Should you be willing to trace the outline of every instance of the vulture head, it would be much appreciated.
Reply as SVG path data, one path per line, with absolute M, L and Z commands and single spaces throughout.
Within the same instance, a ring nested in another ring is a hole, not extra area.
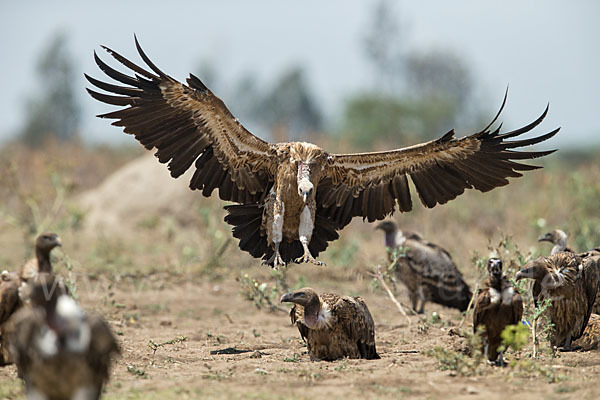
M 36 242 L 36 251 L 39 251 L 44 254 L 49 254 L 51 250 L 58 246 L 62 246 L 61 240 L 57 234 L 53 233 L 42 233 L 37 237 Z
M 551 232 L 545 234 L 538 237 L 538 242 L 547 241 L 552 243 L 555 245 L 559 245 L 565 248 L 566 248 L 567 244 L 567 236 L 565 232 L 559 229 L 558 229 Z
M 527 263 L 521 270 L 516 273 L 515 279 L 518 280 L 526 278 L 537 280 L 544 278 L 547 272 L 547 270 L 541 260 L 533 260 Z
M 315 195 L 315 184 L 318 180 L 323 168 L 323 165 L 327 158 L 327 154 L 317 146 L 309 143 L 296 143 L 289 149 L 290 162 L 297 167 L 297 183 L 298 193 L 305 203 L 310 199 L 314 199 Z
M 396 247 L 396 234 L 398 231 L 397 225 L 392 221 L 383 221 L 376 226 L 375 229 L 383 231 L 385 235 L 385 241 L 386 247 L 390 247 L 392 248 Z
M 287 293 L 282 296 L 280 300 L 282 302 L 287 302 L 294 303 L 304 308 L 304 322 L 309 328 L 314 329 L 318 325 L 321 312 L 321 301 L 316 291 L 311 288 L 303 288 L 293 292 Z
M 494 278 L 498 280 L 502 279 L 502 272 L 503 264 L 501 259 L 497 258 L 490 258 L 488 261 L 487 267 L 489 275 Z

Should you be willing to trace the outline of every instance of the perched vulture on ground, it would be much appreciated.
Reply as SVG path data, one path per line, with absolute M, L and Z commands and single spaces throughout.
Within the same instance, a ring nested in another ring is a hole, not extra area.
M 61 283 L 51 275 L 42 273 L 35 277 L 32 283 L 30 306 L 21 308 L 9 321 L 8 339 L 10 351 L 14 358 L 20 377 L 24 380 L 27 397 L 33 399 L 81 399 L 90 400 L 99 398 L 104 382 L 108 379 L 111 356 L 119 351 L 117 343 L 108 325 L 99 317 L 86 314 L 71 296 L 63 294 L 59 288 Z
M 340 296 L 336 294 L 326 293 L 319 295 L 311 288 L 305 288 L 283 295 L 280 301 L 295 303 L 290 312 L 292 324 L 296 324 L 303 340 L 306 341 L 311 360 L 319 360 L 330 361 L 346 357 L 351 358 L 379 359 L 377 352 L 374 338 L 375 330 L 373 319 L 363 299 L 359 297 Z
M 3 271 L 0 283 L 0 365 L 11 364 L 13 361 L 7 349 L 5 329 L 6 329 L 6 323 L 11 315 L 17 311 L 23 304 L 27 304 L 29 300 L 30 288 L 29 283 L 40 273 L 52 273 L 52 266 L 50 260 L 50 253 L 53 248 L 57 246 L 61 246 L 60 238 L 54 233 L 42 233 L 37 237 L 35 245 L 35 251 L 36 257 L 29 260 L 19 268 L 18 273 Z
M 422 203 L 429 208 L 448 202 L 471 187 L 484 192 L 509 184 L 508 178 L 522 176 L 521 172 L 540 168 L 522 162 L 550 154 L 554 151 L 516 151 L 523 147 L 540 143 L 554 136 L 559 129 L 533 138 L 512 140 L 538 126 L 546 116 L 548 108 L 533 122 L 521 128 L 505 133 L 492 129 L 506 101 L 506 95 L 499 112 L 489 125 L 473 135 L 456 139 L 453 129 L 436 140 L 400 149 L 378 152 L 350 154 L 331 154 L 313 144 L 301 142 L 269 143 L 253 135 L 232 115 L 223 102 L 192 74 L 184 85 L 161 71 L 144 53 L 136 39 L 137 52 L 150 70 L 142 68 L 111 49 L 103 47 L 109 54 L 131 71 L 127 74 L 115 70 L 94 54 L 96 63 L 105 74 L 123 85 L 107 83 L 85 75 L 89 82 L 107 94 L 88 89 L 89 95 L 100 101 L 121 108 L 98 117 L 114 119 L 113 125 L 123 127 L 125 133 L 133 135 L 148 150 L 155 149 L 159 162 L 167 164 L 172 176 L 179 177 L 191 167 L 195 170 L 189 185 L 208 197 L 217 188 L 220 199 L 240 204 L 226 206 L 226 222 L 233 226 L 233 235 L 240 240 L 241 249 L 275 267 L 292 261 L 320 263 L 315 259 L 353 218 L 358 216 L 370 222 L 383 219 L 397 209 L 404 213 L 413 209 L 408 181 L 412 180 Z
M 538 242 L 546 241 L 550 242 L 554 245 L 551 251 L 550 256 L 562 251 L 573 252 L 573 250 L 567 247 L 567 241 L 568 237 L 565 232 L 559 229 L 553 231 L 540 236 L 538 239 Z
M 542 303 L 547 299 L 551 299 L 551 306 L 546 310 L 553 325 L 550 341 L 552 346 L 561 347 L 566 351 L 572 350 L 571 343 L 582 335 L 592 312 L 600 281 L 600 274 L 598 270 L 600 256 L 594 256 L 582 257 L 573 253 L 565 252 L 561 252 L 548 257 L 541 257 L 526 264 L 516 275 L 516 279 L 529 278 L 536 281 L 539 292 L 533 292 L 537 302 Z
M 454 263 L 449 253 L 439 246 L 425 240 L 416 233 L 399 230 L 393 221 L 384 221 L 375 227 L 384 231 L 386 248 L 398 249 L 396 275 L 408 288 L 413 309 L 419 313 L 423 313 L 425 304 L 428 301 L 465 311 L 472 297 L 472 292 Z M 389 253 L 390 263 L 394 261 L 394 255 Z
M 482 340 L 483 351 L 489 361 L 494 362 L 500 354 L 498 363 L 504 366 L 503 352 L 498 353 L 498 348 L 502 342 L 501 335 L 506 326 L 517 324 L 521 322 L 523 311 L 523 301 L 518 291 L 511 283 L 507 277 L 502 275 L 502 260 L 495 258 L 490 258 L 487 265 L 489 276 L 482 284 L 475 301 L 473 317 L 473 326 L 475 333 L 479 327 L 483 327 Z
M 594 350 L 598 349 L 600 344 L 600 315 L 594 313 L 591 314 L 587 325 L 581 337 L 573 342 L 574 347 L 581 347 L 584 351 Z
M 21 281 L 16 273 L 11 273 L 5 270 L 2 273 L 0 277 L 0 367 L 11 363 L 11 358 L 8 351 L 5 332 L 6 324 L 9 319 L 20 305 L 19 292 Z

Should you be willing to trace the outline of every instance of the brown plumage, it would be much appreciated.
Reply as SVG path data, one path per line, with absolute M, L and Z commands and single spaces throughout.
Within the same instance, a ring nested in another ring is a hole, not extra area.
M 21 281 L 16 273 L 11 273 L 7 271 L 3 271 L 0 277 L 0 367 L 11 363 L 11 358 L 7 347 L 5 330 L 7 322 L 20 305 L 19 292 Z
M 302 338 L 306 343 L 311 360 L 321 360 L 330 361 L 346 357 L 353 358 L 378 359 L 374 337 L 375 329 L 372 317 L 362 298 L 358 297 L 341 296 L 329 293 L 319 295 L 311 288 L 303 288 L 291 293 L 287 293 L 281 297 L 281 302 L 288 302 L 295 303 L 290 312 L 291 322 L 297 326 Z
M 511 283 L 507 277 L 502 275 L 502 260 L 495 258 L 488 259 L 488 270 L 489 276 L 482 284 L 474 304 L 473 323 L 474 333 L 483 326 L 482 339 L 483 352 L 487 355 L 489 361 L 495 361 L 498 357 L 498 348 L 502 342 L 501 335 L 506 326 L 517 324 L 521 322 L 523 310 L 523 304 L 522 299 L 518 291 Z M 502 353 L 500 353 L 499 364 L 504 365 Z
M 200 190 L 207 197 L 217 188 L 220 199 L 240 204 L 225 207 L 228 212 L 226 221 L 233 226 L 233 235 L 240 240 L 240 248 L 274 267 L 291 261 L 319 263 L 313 258 L 328 247 L 328 242 L 338 238 L 338 232 L 356 216 L 362 217 L 370 222 L 382 219 L 397 209 L 403 212 L 413 209 L 407 180 L 412 179 L 422 203 L 429 208 L 446 203 L 471 187 L 484 192 L 509 183 L 507 178 L 522 176 L 521 172 L 539 168 L 521 162 L 547 155 L 554 151 L 515 151 L 522 147 L 539 143 L 554 136 L 559 129 L 528 139 L 510 140 L 534 129 L 546 116 L 548 107 L 537 120 L 521 128 L 505 133 L 490 129 L 499 116 L 500 111 L 489 125 L 473 135 L 456 139 L 453 130 L 436 140 L 401 149 L 379 152 L 351 154 L 331 154 L 312 144 L 299 142 L 271 144 L 255 136 L 243 127 L 222 102 L 197 77 L 190 75 L 185 85 L 177 81 L 157 68 L 144 53 L 136 40 L 137 51 L 151 71 L 141 68 L 111 49 L 103 48 L 130 71 L 130 75 L 119 72 L 106 64 L 95 54 L 96 63 L 104 73 L 123 85 L 106 83 L 86 75 L 90 83 L 108 94 L 88 89 L 89 95 L 100 101 L 121 108 L 99 116 L 115 120 L 112 125 L 123 127 L 125 133 L 132 134 L 146 149 L 157 149 L 156 155 L 160 163 L 167 163 L 173 177 L 179 177 L 192 166 L 196 170 L 190 182 L 190 188 Z
M 573 253 L 565 252 L 560 252 L 548 257 L 541 257 L 526 264 L 516 275 L 516 279 L 529 278 L 536 281 L 539 292 L 535 294 L 539 303 L 543 302 L 547 299 L 551 299 L 551 305 L 547 310 L 550 320 L 554 324 L 550 340 L 552 346 L 561 347 L 565 350 L 571 350 L 571 341 L 579 338 L 583 333 L 593 308 L 600 280 L 598 268 L 600 256 L 594 256 L 582 257 Z
M 17 273 L 13 272 L 3 271 L 0 283 L 0 365 L 4 365 L 11 364 L 13 361 L 8 349 L 5 332 L 8 319 L 24 304 L 28 304 L 30 293 L 30 288 L 29 283 L 40 273 L 52 274 L 52 267 L 50 259 L 50 252 L 56 247 L 61 245 L 60 237 L 53 233 L 42 233 L 36 238 L 35 247 L 35 257 L 29 260 L 18 269 Z
M 472 297 L 472 292 L 447 251 L 439 246 L 425 240 L 416 233 L 399 230 L 393 221 L 385 221 L 377 225 L 376 229 L 384 230 L 386 247 L 393 249 L 398 249 L 399 253 L 397 258 L 396 275 L 406 286 L 409 291 L 409 296 L 414 310 L 420 313 L 424 312 L 424 304 L 428 301 L 465 311 Z M 390 262 L 394 261 L 393 254 L 389 253 Z
M 35 277 L 32 283 L 31 306 L 21 308 L 9 321 L 8 336 L 9 348 L 17 366 L 19 375 L 24 381 L 28 398 L 45 398 L 51 400 L 81 399 L 90 400 L 99 398 L 104 383 L 108 377 L 111 356 L 119 351 L 117 343 L 107 324 L 99 317 L 86 314 L 72 297 L 63 293 L 60 289 L 60 283 L 51 275 L 43 273 Z
M 581 347 L 584 351 L 596 350 L 599 348 L 600 342 L 600 315 L 594 313 L 591 314 L 587 325 L 581 337 L 573 342 L 574 347 Z

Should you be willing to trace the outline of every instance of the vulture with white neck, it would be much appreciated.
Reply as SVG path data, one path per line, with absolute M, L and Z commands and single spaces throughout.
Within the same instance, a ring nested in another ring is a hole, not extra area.
M 73 298 L 62 291 L 60 282 L 52 275 L 41 273 L 33 279 L 30 301 L 30 306 L 21 308 L 10 320 L 7 332 L 9 349 L 16 365 L 19 376 L 24 380 L 27 397 L 33 399 L 71 399 L 94 400 L 100 397 L 103 385 L 109 376 L 109 368 L 112 356 L 119 352 L 117 342 L 108 325 L 100 317 L 87 314 L 76 302 Z
M 136 50 L 149 69 L 142 68 L 113 50 L 103 47 L 115 60 L 129 69 L 128 73 L 120 72 L 107 64 L 94 54 L 95 60 L 100 69 L 119 84 L 108 83 L 86 75 L 89 82 L 103 92 L 88 89 L 88 93 L 97 100 L 120 108 L 98 116 L 114 120 L 113 125 L 123 127 L 124 132 L 132 135 L 148 150 L 157 149 L 155 155 L 161 163 L 167 164 L 172 176 L 176 179 L 192 167 L 195 171 L 189 183 L 191 190 L 199 190 L 208 197 L 217 189 L 220 200 L 236 203 L 225 207 L 229 214 L 224 218 L 232 227 L 241 249 L 275 267 L 294 261 L 321 264 L 316 258 L 354 217 L 362 217 L 370 222 L 383 219 L 395 211 L 407 212 L 413 209 L 408 178 L 413 182 L 422 203 L 429 208 L 448 202 L 471 188 L 484 192 L 509 184 L 508 177 L 522 177 L 522 172 L 540 168 L 523 162 L 550 154 L 555 150 L 517 151 L 522 148 L 542 142 L 554 136 L 559 129 L 535 137 L 512 140 L 534 129 L 546 116 L 548 108 L 533 122 L 521 128 L 504 133 L 492 128 L 505 104 L 506 96 L 496 117 L 482 131 L 457 139 L 453 130 L 432 141 L 404 148 L 386 151 L 350 154 L 332 154 L 313 144 L 301 142 L 269 143 L 250 133 L 201 80 L 192 74 L 185 85 L 160 70 L 148 57 L 135 38 Z
M 496 362 L 504 367 L 503 352 L 498 352 L 498 348 L 502 342 L 501 333 L 508 325 L 520 324 L 523 312 L 523 301 L 518 291 L 511 283 L 507 276 L 502 274 L 502 261 L 497 258 L 490 258 L 487 265 L 489 277 L 483 281 L 474 303 L 473 322 L 473 328 L 475 333 L 482 327 L 482 350 L 490 362 Z
M 582 257 L 576 254 L 567 252 L 561 252 L 547 257 L 541 257 L 526 264 L 516 275 L 517 280 L 525 278 L 533 279 L 537 284 L 539 292 L 535 293 L 537 302 L 541 303 L 550 298 L 551 304 L 546 311 L 553 326 L 551 333 L 550 342 L 553 347 L 561 347 L 565 351 L 572 350 L 572 341 L 581 337 L 586 327 L 594 306 L 600 282 L 600 274 L 599 270 L 600 256 L 594 256 Z
M 393 251 L 388 252 L 389 263 L 396 261 L 395 273 L 397 277 L 408 289 L 413 309 L 419 313 L 424 313 L 425 302 L 430 301 L 465 312 L 472 297 L 472 293 L 468 285 L 464 280 L 462 274 L 453 261 L 451 255 L 443 248 L 422 238 L 419 234 L 398 229 L 397 225 L 391 221 L 385 221 L 377 225 L 376 229 L 384 230 L 385 236 L 385 246 Z M 393 250 L 397 250 L 396 258 L 394 259 Z
M 359 297 L 340 296 L 332 293 L 317 294 L 312 288 L 305 288 L 285 294 L 281 298 L 281 302 L 295 303 L 290 312 L 291 322 L 297 326 L 302 338 L 306 343 L 311 360 L 331 361 L 343 358 L 379 359 L 376 349 L 375 340 L 375 328 L 373 319 L 363 299 Z
M 568 238 L 567 234 L 563 231 L 559 229 L 552 231 L 540 236 L 538 239 L 538 242 L 547 241 L 553 244 L 550 255 L 553 255 L 559 252 L 564 251 L 571 252 L 575 252 L 567 246 L 567 242 Z

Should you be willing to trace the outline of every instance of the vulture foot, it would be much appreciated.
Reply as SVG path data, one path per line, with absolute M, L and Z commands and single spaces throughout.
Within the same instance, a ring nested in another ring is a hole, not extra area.
M 275 269 L 286 266 L 286 264 L 281 257 L 278 251 L 276 251 L 269 259 L 262 262 L 261 264 L 264 265 L 270 265 Z
M 295 260 L 296 263 L 311 263 L 318 266 L 327 266 L 324 262 L 316 260 L 309 252 L 305 252 L 303 256 L 296 259 Z
M 564 346 L 559 349 L 559 352 L 571 352 L 578 351 L 582 349 L 582 346 Z

